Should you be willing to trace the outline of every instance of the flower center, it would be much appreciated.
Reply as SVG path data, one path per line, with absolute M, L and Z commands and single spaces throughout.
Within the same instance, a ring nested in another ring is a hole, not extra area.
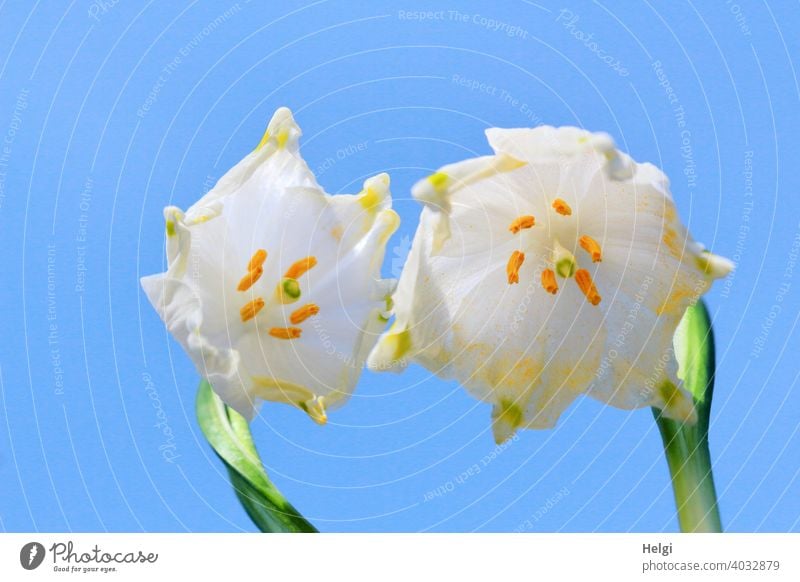
M 273 299 L 275 305 L 287 305 L 298 301 L 301 296 L 301 288 L 298 279 L 318 264 L 315 256 L 309 256 L 295 262 L 289 267 L 276 287 Z M 285 327 L 271 327 L 267 332 L 272 338 L 289 340 L 301 337 L 302 329 L 296 326 L 319 313 L 320 307 L 314 303 L 308 303 L 290 313 L 288 320 L 293 325 Z M 259 248 L 252 256 L 247 265 L 247 273 L 242 277 L 237 286 L 237 291 L 242 292 L 248 291 L 257 283 L 264 273 L 263 266 L 267 257 L 267 251 Z M 266 305 L 264 298 L 260 296 L 253 299 L 240 308 L 240 318 L 243 323 L 253 320 Z
M 553 236 L 549 245 L 552 250 L 548 265 L 541 271 L 541 284 L 547 293 L 555 295 L 559 289 L 557 276 L 563 279 L 574 278 L 577 285 L 590 304 L 595 306 L 600 303 L 601 298 L 588 270 L 580 268 L 578 260 L 570 250 L 561 244 L 557 237 Z M 515 284 L 520 282 L 520 270 L 525 259 L 525 254 L 519 250 L 514 250 L 509 259 L 506 268 L 508 284 Z M 602 262 L 602 250 L 598 241 L 588 235 L 583 235 L 578 238 L 575 247 L 579 246 L 586 252 L 593 263 Z M 512 234 L 517 235 L 523 230 L 534 228 L 535 224 L 534 216 L 525 214 L 518 217 L 512 221 L 508 229 Z M 554 211 L 562 217 L 571 217 L 573 213 L 572 209 L 566 201 L 560 198 L 555 198 L 551 205 Z

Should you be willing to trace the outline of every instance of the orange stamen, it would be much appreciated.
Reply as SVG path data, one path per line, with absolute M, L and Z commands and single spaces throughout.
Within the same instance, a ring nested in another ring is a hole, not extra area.
M 285 278 L 297 279 L 300 277 L 317 264 L 317 258 L 310 256 L 297 261 L 291 265 L 284 275 Z
M 237 290 L 241 292 L 248 290 L 263 274 L 263 268 L 259 266 L 257 268 L 249 270 L 247 274 L 241 279 L 237 286 Z
M 587 235 L 582 235 L 579 240 L 579 243 L 582 248 L 591 255 L 593 262 L 598 262 L 602 261 L 602 254 L 601 249 L 599 245 L 594 239 Z
M 558 286 L 555 274 L 553 270 L 549 269 L 543 269 L 541 276 L 541 280 L 542 286 L 548 293 L 555 294 L 558 290 Z
M 575 274 L 575 280 L 581 290 L 589 302 L 593 305 L 599 305 L 601 298 L 588 271 L 584 269 L 578 269 Z
M 553 201 L 552 206 L 558 214 L 565 216 L 570 216 L 572 213 L 572 209 L 562 198 L 557 198 Z
M 259 297 L 251 301 L 244 306 L 240 310 L 240 315 L 243 322 L 247 321 L 254 318 L 260 310 L 264 307 L 265 303 L 264 299 Z
M 524 215 L 517 218 L 510 224 L 509 229 L 513 234 L 517 234 L 520 230 L 525 229 L 532 228 L 535 224 L 535 217 L 531 215 Z
M 508 284 L 519 283 L 519 270 L 524 261 L 525 257 L 524 253 L 517 250 L 514 251 L 509 259 L 507 266 L 507 270 Z
M 267 257 L 267 252 L 263 249 L 258 249 L 254 254 L 250 260 L 247 267 L 248 271 L 253 271 L 261 268 Z
M 300 324 L 307 319 L 319 313 L 320 309 L 315 303 L 311 303 L 299 308 L 290 314 L 290 322 L 294 325 Z
M 283 328 L 271 328 L 268 333 L 273 337 L 280 339 L 295 339 L 300 337 L 302 333 L 302 329 L 295 327 L 287 327 Z

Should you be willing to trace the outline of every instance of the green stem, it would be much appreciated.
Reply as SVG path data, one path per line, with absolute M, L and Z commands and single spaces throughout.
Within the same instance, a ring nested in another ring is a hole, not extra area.
M 722 531 L 721 523 L 711 464 L 706 425 L 702 422 L 690 426 L 662 417 L 659 410 L 653 409 L 659 427 L 670 472 L 680 528 L 682 532 L 712 533 Z

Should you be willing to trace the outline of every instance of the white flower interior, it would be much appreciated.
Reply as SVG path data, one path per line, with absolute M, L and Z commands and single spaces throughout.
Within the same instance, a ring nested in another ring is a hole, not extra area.
M 610 137 L 574 128 L 542 128 L 486 131 L 495 154 L 446 166 L 414 187 L 413 193 L 425 206 L 409 259 L 394 297 L 396 321 L 370 356 L 370 364 L 378 369 L 397 368 L 414 359 L 440 376 L 458 379 L 474 396 L 494 403 L 493 426 L 496 439 L 502 442 L 519 427 L 544 428 L 553 426 L 563 411 L 582 392 L 621 408 L 656 406 L 675 419 L 691 421 L 696 417 L 690 396 L 681 389 L 670 341 L 687 306 L 709 288 L 712 278 L 726 274 L 732 266 L 693 242 L 677 216 L 666 176 L 651 164 L 637 164 L 616 149 Z

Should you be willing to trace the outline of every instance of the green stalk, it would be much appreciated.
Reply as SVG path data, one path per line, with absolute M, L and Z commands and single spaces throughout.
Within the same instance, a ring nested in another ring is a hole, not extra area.
M 674 340 L 675 353 L 679 366 L 678 376 L 692 394 L 699 419 L 695 425 L 689 425 L 663 417 L 660 410 L 654 408 L 653 413 L 659 428 L 671 477 L 680 528 L 682 532 L 721 532 L 722 528 L 713 476 L 708 437 L 710 413 L 715 375 L 715 353 L 713 332 L 709 314 L 703 302 L 699 301 L 687 310 L 676 332 Z
M 661 417 L 660 411 L 654 411 L 664 445 L 665 453 L 670 472 L 680 528 L 682 532 L 700 532 L 709 533 L 722 531 L 708 445 L 707 433 L 700 434 L 699 425 L 689 426 Z

